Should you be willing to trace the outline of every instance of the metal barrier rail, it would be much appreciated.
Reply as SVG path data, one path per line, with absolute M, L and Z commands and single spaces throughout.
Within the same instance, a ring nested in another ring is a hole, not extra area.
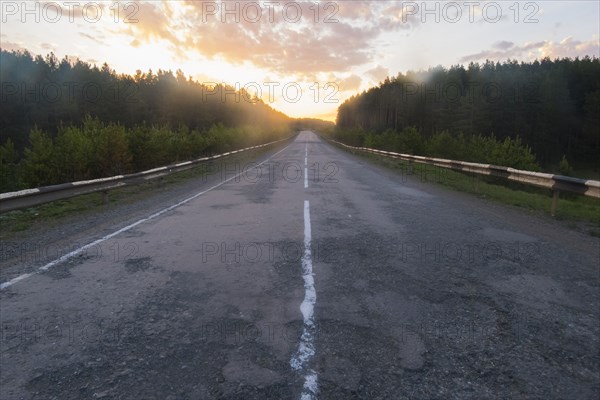
M 379 150 L 370 148 L 350 146 L 334 140 L 328 139 L 332 142 L 347 148 L 358 151 L 362 151 L 408 161 L 437 166 L 454 170 L 479 174 L 499 177 L 539 187 L 547 188 L 552 190 L 553 196 L 551 208 L 551 215 L 555 216 L 560 191 L 574 193 L 596 198 L 600 198 L 600 181 L 580 179 L 566 176 L 522 170 L 507 167 L 437 158 L 411 155 Z
M 106 203 L 108 190 L 115 189 L 123 186 L 140 184 L 150 180 L 181 172 L 194 167 L 198 164 L 250 150 L 268 146 L 291 139 L 292 137 L 216 155 L 147 170 L 142 172 L 83 181 L 72 182 L 12 192 L 0 193 L 0 213 L 26 208 L 45 203 L 68 198 L 84 194 L 101 191 L 105 193 L 105 201 Z

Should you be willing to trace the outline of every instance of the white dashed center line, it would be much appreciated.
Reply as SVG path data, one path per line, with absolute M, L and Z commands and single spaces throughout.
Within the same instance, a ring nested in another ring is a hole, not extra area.
M 308 182 L 307 163 L 307 159 L 308 145 L 307 143 L 305 148 L 305 152 L 304 165 L 305 163 L 304 172 L 304 187 L 305 189 L 308 188 Z

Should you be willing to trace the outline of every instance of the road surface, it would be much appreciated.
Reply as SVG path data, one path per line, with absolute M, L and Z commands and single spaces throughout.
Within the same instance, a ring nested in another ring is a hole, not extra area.
M 63 263 L 46 259 L 32 270 L 2 273 L 7 277 L 0 292 L 1 352 L 0 398 L 5 399 L 435 399 L 550 398 L 594 399 L 600 392 L 598 239 L 568 230 L 556 222 L 438 187 L 420 178 L 388 171 L 334 147 L 306 130 L 287 146 L 275 150 L 263 163 L 235 165 L 217 182 L 207 182 L 177 205 L 97 236 L 97 242 Z

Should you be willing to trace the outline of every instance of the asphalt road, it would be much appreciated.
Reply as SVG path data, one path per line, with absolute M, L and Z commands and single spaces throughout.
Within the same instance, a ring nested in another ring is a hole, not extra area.
M 0 293 L 1 326 L 0 399 L 294 399 L 482 399 L 503 398 L 560 399 L 596 399 L 600 393 L 599 240 L 564 228 L 554 221 L 443 189 L 426 181 L 430 178 L 390 172 L 327 144 L 311 132 L 302 132 L 291 144 L 274 152 L 264 163 L 238 165 L 190 194 L 188 201 L 142 221 L 99 242 L 66 262 L 39 264 L 47 269 L 28 275 L 11 274 Z M 124 228 L 116 223 L 111 232 Z

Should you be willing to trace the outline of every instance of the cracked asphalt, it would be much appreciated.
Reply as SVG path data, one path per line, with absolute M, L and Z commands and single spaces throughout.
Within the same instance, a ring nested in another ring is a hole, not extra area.
M 303 203 L 310 201 L 311 253 L 316 292 L 314 344 L 315 354 L 308 362 L 318 378 L 319 399 L 597 399 L 600 394 L 600 240 L 568 229 L 556 221 L 452 191 L 379 167 L 330 145 L 307 130 L 287 146 L 271 150 L 269 157 L 231 168 L 224 177 L 240 176 L 170 211 L 142 223 L 70 259 L 9 286 L 0 292 L 0 399 L 299 399 L 304 382 L 303 373 L 290 368 L 290 359 L 297 350 L 304 324 L 300 306 L 306 293 L 301 269 L 304 246 Z M 5 263 L 0 274 L 4 281 L 43 266 L 44 262 Z M 125 216 L 104 222 L 95 239 L 124 227 Z M 190 196 L 214 185 L 224 174 L 188 188 Z M 96 222 L 88 217 L 79 223 L 88 235 Z M 305 152 L 307 156 L 308 189 L 304 187 Z M 140 209 L 138 219 L 157 211 Z

